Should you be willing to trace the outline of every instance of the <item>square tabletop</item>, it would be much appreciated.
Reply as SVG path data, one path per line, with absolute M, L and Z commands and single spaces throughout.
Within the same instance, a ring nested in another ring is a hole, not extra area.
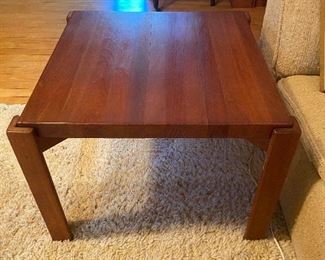
M 69 130 L 76 127 L 105 126 L 111 127 L 128 126 L 146 126 L 167 127 L 178 126 L 209 127 L 242 126 L 247 128 L 259 126 L 269 129 L 292 126 L 292 121 L 276 88 L 274 79 L 270 73 L 251 32 L 247 15 L 241 12 L 154 12 L 132 13 L 81 11 L 72 12 L 65 29 L 18 122 L 18 126 L 28 126 L 37 128 L 43 134 L 42 129 L 51 129 L 58 134 L 62 130 L 66 136 Z

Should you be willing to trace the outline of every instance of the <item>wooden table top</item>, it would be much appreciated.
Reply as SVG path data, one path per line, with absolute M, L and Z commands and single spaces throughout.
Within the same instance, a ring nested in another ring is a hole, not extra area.
M 30 126 L 41 129 L 64 129 L 68 131 L 74 127 L 93 126 L 161 126 L 185 126 L 202 127 L 235 126 L 255 129 L 260 126 L 268 129 L 291 126 L 292 121 L 278 93 L 273 79 L 266 65 L 253 36 L 245 13 L 237 12 L 146 12 L 142 13 L 94 12 L 84 12 L 78 11 L 73 13 L 39 81 L 18 122 L 18 126 Z

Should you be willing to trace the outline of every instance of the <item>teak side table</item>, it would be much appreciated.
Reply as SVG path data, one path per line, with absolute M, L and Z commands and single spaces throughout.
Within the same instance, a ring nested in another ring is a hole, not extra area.
M 268 152 L 252 207 L 244 237 L 248 239 L 259 239 L 265 236 L 300 136 L 300 129 L 295 119 L 290 117 L 276 89 L 274 80 L 270 74 L 251 32 L 246 14 L 241 12 L 171 13 L 118 13 L 78 12 L 69 14 L 67 25 L 33 93 L 21 115 L 14 117 L 7 131 L 8 137 L 53 240 L 73 239 L 42 152 L 68 138 L 245 138 Z

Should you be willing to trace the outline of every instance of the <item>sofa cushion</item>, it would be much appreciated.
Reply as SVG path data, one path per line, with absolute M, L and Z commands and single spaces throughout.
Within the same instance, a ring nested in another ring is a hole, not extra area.
M 320 0 L 268 0 L 261 33 L 260 44 L 261 49 L 268 64 L 277 78 L 300 74 L 312 74 L 319 75 L 320 50 L 319 45 L 320 7 Z
M 325 182 L 320 177 L 314 166 L 309 160 L 303 147 L 299 144 L 284 186 L 282 191 L 282 195 L 280 199 L 282 209 L 295 251 L 297 259 L 325 260 L 325 205 L 324 201 L 325 195 Z
M 320 76 L 293 76 L 280 80 L 278 83 L 278 87 L 286 103 L 288 108 L 293 115 L 296 116 L 302 130 L 302 143 L 308 155 L 318 171 L 318 173 L 325 182 L 325 93 L 319 91 Z

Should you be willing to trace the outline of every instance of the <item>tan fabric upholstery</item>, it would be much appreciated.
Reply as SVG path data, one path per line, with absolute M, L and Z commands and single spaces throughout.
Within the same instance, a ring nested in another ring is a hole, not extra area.
M 320 76 L 293 76 L 280 80 L 278 83 L 278 87 L 291 113 L 296 116 L 302 130 L 302 137 L 301 139 L 308 155 L 315 166 L 321 178 L 325 181 L 325 94 L 319 91 Z
M 296 253 L 298 259 L 313 259 L 318 260 L 325 259 L 325 137 L 325 93 L 320 92 L 320 76 L 293 76 L 311 74 L 324 76 L 325 72 L 320 70 L 320 24 L 320 3 L 325 0 L 268 0 L 259 44 L 264 55 L 266 61 L 277 79 L 287 77 L 278 82 L 278 87 L 290 111 L 298 120 L 302 130 L 301 144 L 298 148 L 282 193 L 281 204 Z
M 277 78 L 300 74 L 312 74 L 319 75 L 319 64 L 320 50 L 319 46 L 320 0 L 268 0 L 260 40 L 260 47 L 269 66 L 272 70 Z
M 297 149 L 295 156 L 292 162 L 288 176 L 282 192 L 282 195 L 280 200 L 282 209 L 296 254 L 297 259 L 303 259 L 321 260 L 325 259 L 325 200 L 325 183 L 318 174 L 314 166 L 310 161 L 301 143 Z M 257 178 L 259 177 L 263 163 L 264 155 L 262 151 L 256 148 L 250 165 L 251 173 Z
M 298 148 L 282 193 L 281 202 L 282 208 L 295 250 L 298 259 L 306 259 L 321 260 L 325 259 L 325 199 L 325 182 L 320 177 L 314 166 L 309 160 L 303 147 L 301 146 Z

